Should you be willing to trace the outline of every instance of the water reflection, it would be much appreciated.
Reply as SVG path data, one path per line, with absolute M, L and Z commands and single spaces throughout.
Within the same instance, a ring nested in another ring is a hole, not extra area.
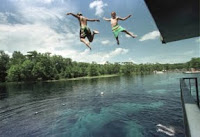
M 2 100 L 6 98 L 8 98 L 9 94 L 7 91 L 7 90 L 6 86 L 2 85 L 0 85 L 0 100 Z

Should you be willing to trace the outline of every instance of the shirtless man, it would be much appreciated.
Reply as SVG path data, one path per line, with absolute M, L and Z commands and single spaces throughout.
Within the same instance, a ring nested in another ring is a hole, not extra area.
M 92 42 L 94 38 L 94 35 L 99 33 L 99 32 L 95 30 L 94 29 L 92 33 L 89 28 L 88 26 L 87 28 L 87 21 L 95 22 L 94 21 L 100 22 L 100 20 L 98 19 L 89 19 L 85 17 L 80 13 L 75 14 L 71 13 L 67 13 L 67 15 L 71 15 L 75 17 L 79 20 L 80 26 L 80 41 L 83 42 L 87 47 L 88 45 L 88 49 L 89 47 L 91 51 L 90 42 Z M 86 38 L 90 41 L 89 42 L 85 40 L 85 37 L 88 37 Z
M 123 21 L 131 17 L 131 15 L 128 16 L 124 18 L 118 17 L 117 17 L 115 12 L 112 12 L 111 15 L 112 18 L 109 19 L 104 17 L 103 19 L 107 21 L 110 21 L 111 23 L 112 30 L 115 37 L 117 41 L 118 46 L 119 44 L 119 39 L 118 38 L 119 32 L 124 32 L 134 38 L 138 37 L 136 36 L 138 35 L 135 35 L 129 32 L 123 28 L 119 25 L 118 24 L 118 20 L 122 20 Z

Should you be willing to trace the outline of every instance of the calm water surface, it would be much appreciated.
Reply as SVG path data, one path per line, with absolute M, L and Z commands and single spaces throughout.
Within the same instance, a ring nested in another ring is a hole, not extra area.
M 108 78 L 104 78 L 73 81 L 66 81 L 46 83 L 12 84 L 0 85 L 0 137 L 45 137 L 49 136 L 56 137 L 158 137 L 168 137 L 168 135 L 157 131 L 156 125 L 159 124 L 174 128 L 176 133 L 176 137 L 184 137 L 183 117 L 180 99 L 179 78 L 188 75 L 184 75 L 180 73 L 171 73 L 167 74 L 137 76 L 125 76 Z M 104 94 L 100 95 L 102 91 Z

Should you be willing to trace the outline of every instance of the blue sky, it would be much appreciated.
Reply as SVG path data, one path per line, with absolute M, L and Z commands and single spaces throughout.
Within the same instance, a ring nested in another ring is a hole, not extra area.
M 103 63 L 107 61 L 112 62 L 124 62 L 131 61 L 135 63 L 172 63 L 189 61 L 193 57 L 200 57 L 200 38 L 198 37 L 169 43 L 163 45 L 160 41 L 158 30 L 143 0 L 73 0 L 1 0 L 0 11 L 0 50 L 4 50 L 7 54 L 11 55 L 13 51 L 20 51 L 26 55 L 26 52 L 35 50 L 43 53 L 48 52 L 65 57 L 71 58 L 76 61 L 85 62 L 90 62 L 94 61 L 98 63 Z M 89 18 L 97 18 L 101 20 L 101 22 L 88 22 L 89 28 L 99 30 L 100 34 L 95 36 L 93 43 L 91 43 L 92 51 L 89 50 L 79 39 L 79 25 L 77 20 L 71 16 L 65 16 L 66 12 L 72 12 L 74 13 L 81 12 Z M 121 21 L 118 23 L 129 31 L 138 35 L 139 36 L 135 39 L 128 37 L 122 32 L 119 37 L 120 41 L 120 45 L 117 45 L 114 37 L 112 33 L 110 23 L 102 20 L 102 17 L 110 18 L 110 12 L 115 11 L 119 17 L 124 17 L 130 14 L 133 16 L 125 21 Z

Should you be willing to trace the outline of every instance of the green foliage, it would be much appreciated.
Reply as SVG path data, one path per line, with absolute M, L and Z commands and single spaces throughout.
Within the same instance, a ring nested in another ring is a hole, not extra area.
M 21 52 L 15 51 L 14 51 L 12 55 L 12 57 L 10 61 L 10 64 L 15 65 L 20 64 L 24 62 L 26 58 Z
M 97 64 L 93 62 L 90 66 L 89 64 L 88 71 L 88 75 L 91 76 L 96 76 L 100 75 L 99 71 L 98 66 Z
M 158 64 L 160 63 L 152 64 L 149 63 L 145 64 L 135 64 L 131 62 L 125 62 L 120 64 L 118 63 L 114 63 L 107 62 L 104 64 L 98 64 L 94 62 L 90 64 L 91 63 L 77 62 L 73 61 L 69 58 L 64 58 L 61 56 L 54 55 L 50 57 L 51 53 L 46 53 L 42 54 L 35 51 L 31 51 L 24 55 L 16 51 L 13 53 L 11 59 L 4 51 L 0 51 L 0 82 L 11 81 L 26 81 L 49 80 L 57 80 L 61 78 L 72 78 L 88 76 L 94 76 L 112 74 L 123 74 L 127 75 L 138 74 L 147 74 L 151 73 L 156 70 L 159 71 L 165 70 L 172 71 L 177 69 L 180 70 L 188 70 L 192 68 L 197 69 L 195 70 L 200 70 L 200 58 L 192 58 L 190 62 L 185 63 L 169 64 Z
M 15 64 L 17 65 L 12 65 L 8 71 L 8 73 L 7 80 L 12 82 L 16 81 L 19 82 L 17 81 L 22 81 L 22 77 L 23 77 L 21 64 Z
M 6 72 L 8 68 L 9 58 L 10 57 L 6 54 L 5 53 L 4 51 L 0 51 L 0 82 L 5 82 L 7 74 L 7 72 Z
M 72 67 L 68 66 L 69 67 L 66 67 L 64 74 L 64 78 L 73 78 Z
M 21 71 L 23 75 L 23 79 L 22 77 L 23 81 L 32 81 L 34 77 L 33 76 L 32 72 L 34 67 L 34 63 L 30 60 L 25 60 L 22 64 L 22 70 Z
M 200 58 L 192 58 L 191 61 L 188 62 L 189 68 L 200 69 Z
M 35 79 L 50 80 L 54 78 L 54 76 L 58 75 L 57 74 L 57 71 L 50 59 L 50 58 L 51 57 L 46 54 L 42 55 L 40 55 L 40 61 L 38 62 L 34 65 L 32 73 L 35 78 Z
M 121 73 L 126 74 L 124 75 L 129 75 L 133 73 L 134 71 L 133 72 L 134 68 L 134 67 L 133 63 L 123 63 L 125 64 L 121 66 Z

